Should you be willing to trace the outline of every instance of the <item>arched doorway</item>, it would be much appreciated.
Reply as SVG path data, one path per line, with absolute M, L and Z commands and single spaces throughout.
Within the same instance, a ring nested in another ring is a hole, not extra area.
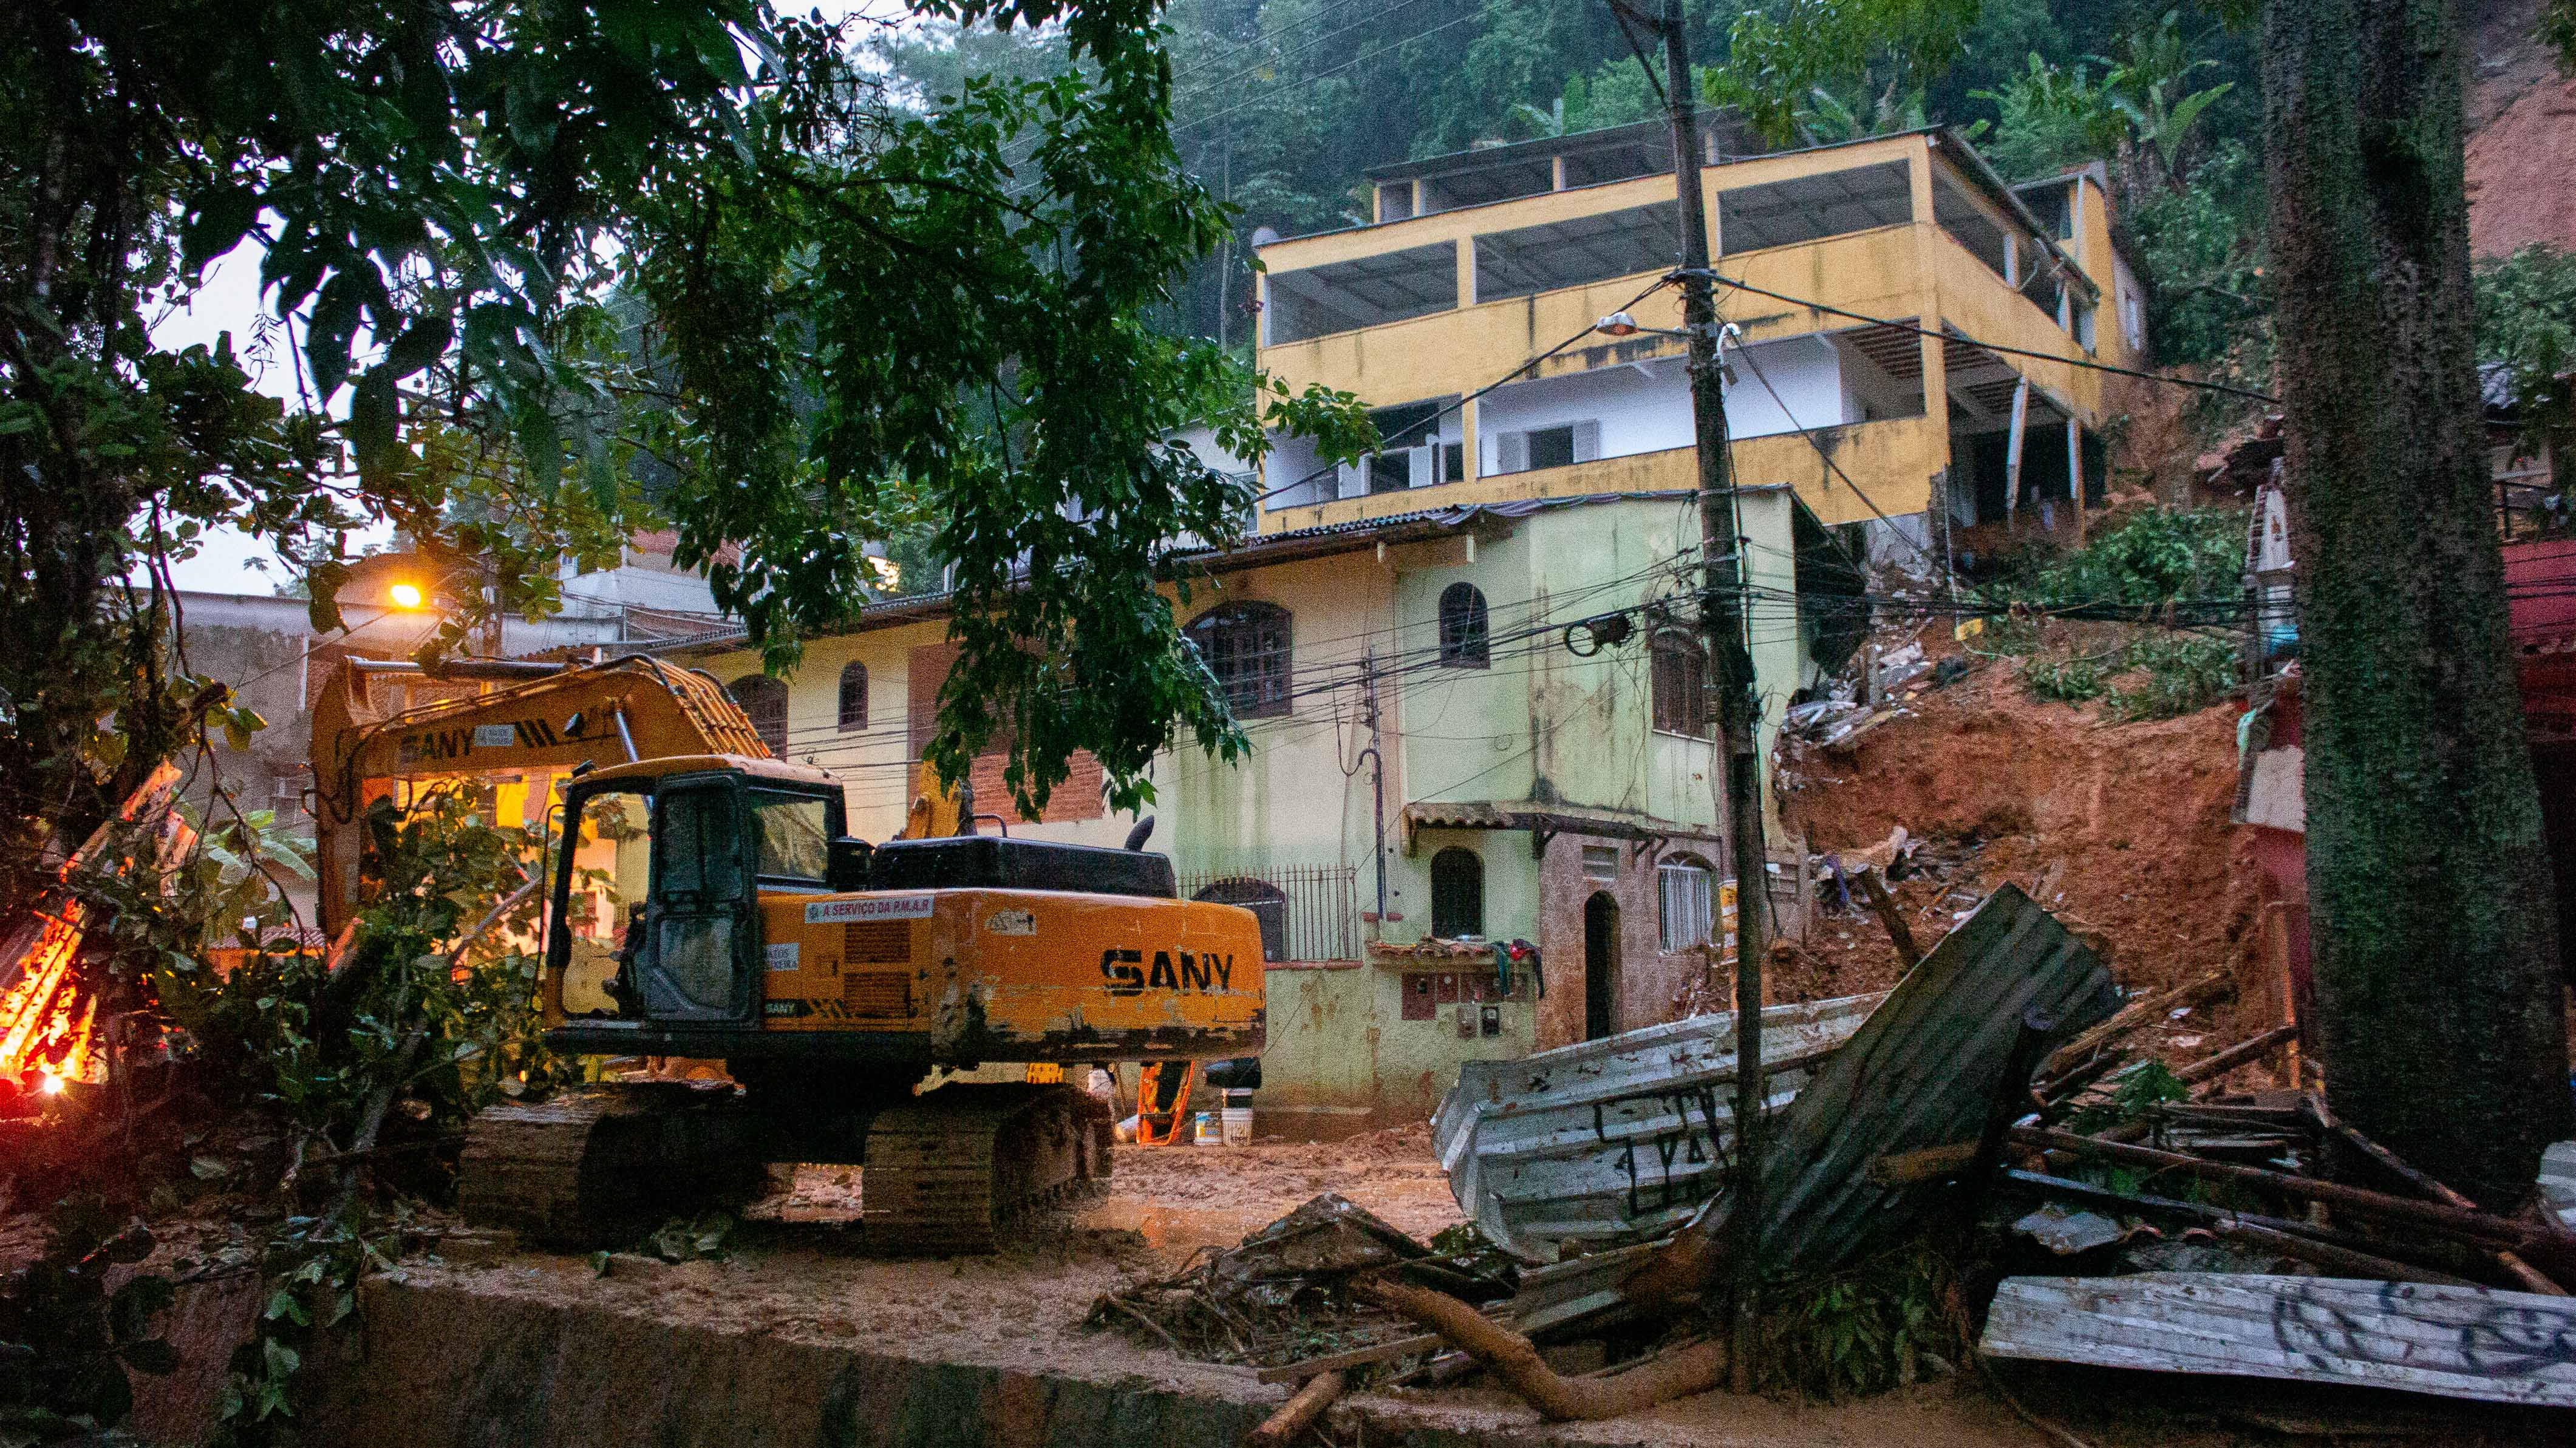
M 1585 1039 L 1599 1039 L 1618 1032 L 1618 905 L 1607 891 L 1596 891 L 1587 899 L 1584 909 L 1584 971 Z

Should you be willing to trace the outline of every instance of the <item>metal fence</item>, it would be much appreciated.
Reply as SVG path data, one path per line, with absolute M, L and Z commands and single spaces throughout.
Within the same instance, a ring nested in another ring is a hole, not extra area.
M 1179 889 L 1188 898 L 1235 904 L 1252 910 L 1262 919 L 1265 955 L 1272 960 L 1302 961 L 1357 960 L 1360 948 L 1355 866 L 1302 865 L 1193 873 L 1182 876 Z

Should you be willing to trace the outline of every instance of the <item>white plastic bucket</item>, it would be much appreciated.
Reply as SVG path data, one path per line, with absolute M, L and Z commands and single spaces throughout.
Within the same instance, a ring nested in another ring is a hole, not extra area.
M 1249 1145 L 1254 1127 L 1250 1090 L 1229 1089 L 1224 1092 L 1220 1120 L 1223 1143 L 1230 1146 Z

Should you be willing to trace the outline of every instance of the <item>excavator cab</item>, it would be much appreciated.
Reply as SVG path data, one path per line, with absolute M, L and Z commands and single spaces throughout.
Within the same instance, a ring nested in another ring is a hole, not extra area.
M 551 1025 L 577 1020 L 594 1029 L 634 1027 L 758 1030 L 764 950 L 758 904 L 765 893 L 819 893 L 858 882 L 833 878 L 837 851 L 845 877 L 864 869 L 864 854 L 842 837 L 844 807 L 839 786 L 778 762 L 698 759 L 619 767 L 605 777 L 576 779 L 567 789 L 546 961 Z

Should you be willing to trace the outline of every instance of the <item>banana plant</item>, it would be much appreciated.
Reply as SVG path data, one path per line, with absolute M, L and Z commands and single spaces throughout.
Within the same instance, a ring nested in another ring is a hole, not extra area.
M 2181 175 L 2186 141 L 2204 112 L 2234 86 L 2232 81 L 2196 91 L 2186 89 L 2192 74 L 2217 62 L 2205 57 L 2193 58 L 2182 32 L 2180 10 L 2168 10 L 2154 30 L 2131 35 L 2123 44 L 2124 56 L 2105 73 L 2102 89 L 2111 106 L 2127 122 L 2131 144 L 2158 169 L 2158 180 L 2169 183 Z

